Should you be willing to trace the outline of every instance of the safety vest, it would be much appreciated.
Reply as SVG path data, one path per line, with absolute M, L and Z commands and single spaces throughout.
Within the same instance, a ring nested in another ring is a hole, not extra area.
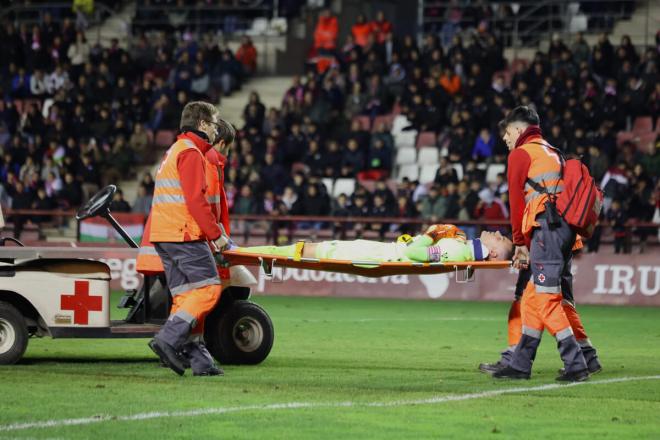
M 550 148 L 543 143 L 537 143 L 531 142 L 518 147 L 525 150 L 529 155 L 531 162 L 527 177 L 532 181 L 544 188 L 549 194 L 557 194 L 563 192 L 563 181 L 561 178 L 561 164 L 559 156 Z M 540 226 L 536 221 L 536 217 L 541 213 L 545 211 L 545 203 L 548 199 L 548 194 L 537 191 L 528 181 L 525 185 L 525 208 L 522 225 L 522 231 L 524 235 L 529 236 L 533 228 Z
M 207 202 L 211 205 L 212 211 L 216 219 L 216 220 L 220 219 L 221 207 L 220 179 L 218 167 L 219 166 L 207 160 L 205 162 L 207 187 L 206 198 Z
M 193 142 L 187 139 L 178 139 L 167 152 L 156 175 L 154 193 L 151 212 L 152 226 L 149 240 L 153 242 L 173 242 L 192 241 L 205 238 L 203 232 L 190 213 L 185 203 L 184 195 L 177 166 L 179 154 L 189 149 L 193 149 L 204 158 L 202 153 Z
M 206 177 L 207 189 L 206 197 L 218 222 L 222 221 L 228 235 L 230 231 L 228 227 L 229 222 L 226 213 L 223 217 L 222 201 L 223 193 L 222 182 L 219 167 L 205 158 Z M 161 260 L 155 249 L 153 244 L 149 239 L 151 228 L 151 215 L 148 216 L 143 236 L 136 262 L 136 270 L 140 273 L 147 275 L 162 273 L 164 270 Z M 228 275 L 221 271 L 221 278 L 228 279 Z
M 153 244 L 149 239 L 151 228 L 151 215 L 149 215 L 146 222 L 144 232 L 136 261 L 136 268 L 137 272 L 147 275 L 155 275 L 164 272 L 164 268 L 162 264 L 162 261 L 156 251 Z

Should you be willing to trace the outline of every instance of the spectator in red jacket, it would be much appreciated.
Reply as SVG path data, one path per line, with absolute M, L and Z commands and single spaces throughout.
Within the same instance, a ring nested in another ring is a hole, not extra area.
M 363 47 L 368 44 L 368 39 L 369 35 L 373 32 L 373 28 L 372 23 L 368 22 L 363 14 L 359 14 L 356 19 L 356 23 L 352 26 L 351 31 L 354 38 L 355 42 L 358 46 Z
M 383 44 L 386 40 L 387 34 L 392 33 L 393 29 L 392 23 L 387 20 L 383 11 L 381 10 L 377 12 L 376 19 L 371 22 L 371 27 L 376 39 L 377 44 Z
M 243 36 L 241 45 L 236 53 L 236 58 L 242 65 L 246 75 L 251 75 L 255 73 L 257 64 L 257 52 L 255 47 L 250 37 L 246 36 Z
M 333 15 L 329 9 L 324 9 L 319 16 L 314 33 L 314 49 L 331 51 L 335 49 L 338 35 L 338 25 L 337 18 Z

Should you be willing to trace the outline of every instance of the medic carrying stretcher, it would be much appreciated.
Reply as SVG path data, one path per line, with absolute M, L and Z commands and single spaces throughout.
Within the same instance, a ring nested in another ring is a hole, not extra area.
M 0 323 L 0 364 L 13 364 L 21 359 L 27 347 L 29 337 L 78 338 L 151 338 L 159 329 L 169 314 L 170 296 L 160 275 L 146 276 L 140 290 L 126 292 L 117 307 L 130 309 L 125 320 L 110 321 L 110 269 L 105 263 L 77 258 L 62 258 L 59 253 L 70 249 L 24 247 L 18 240 L 3 238 L 0 243 L 14 242 L 20 246 L 0 247 Z M 370 277 L 376 277 L 404 274 L 425 274 L 455 272 L 469 275 L 476 269 L 505 269 L 510 267 L 510 241 L 498 233 L 484 232 L 478 240 L 467 240 L 461 231 L 450 225 L 434 225 L 423 234 L 415 237 L 404 237 L 395 243 L 383 243 L 363 240 L 310 243 L 279 247 L 274 246 L 238 248 L 229 242 L 218 263 L 231 268 L 242 265 L 261 266 L 267 275 L 272 275 L 275 266 L 347 273 Z M 231 285 L 223 288 L 221 299 L 206 320 L 205 338 L 209 351 L 221 364 L 259 364 L 270 354 L 274 338 L 273 324 L 265 310 L 249 300 L 250 287 Z M 111 215 L 108 209 L 117 187 L 110 185 L 95 195 L 76 215 L 79 220 L 96 216 L 104 217 L 133 249 L 139 247 Z

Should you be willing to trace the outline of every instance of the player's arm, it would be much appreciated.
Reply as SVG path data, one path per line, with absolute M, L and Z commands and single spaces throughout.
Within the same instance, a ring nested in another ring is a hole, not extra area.
M 455 238 L 459 239 L 466 240 L 466 234 L 461 230 L 454 225 L 446 224 L 435 224 L 437 225 L 432 225 L 426 230 L 424 234 L 428 236 L 432 239 L 434 243 L 441 239 L 446 238 Z

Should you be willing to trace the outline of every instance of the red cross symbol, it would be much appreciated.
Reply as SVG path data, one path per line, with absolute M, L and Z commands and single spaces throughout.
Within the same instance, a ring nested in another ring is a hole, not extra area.
M 74 311 L 74 324 L 88 325 L 88 312 L 93 311 L 102 311 L 102 296 L 89 296 L 89 281 L 75 281 L 74 295 L 63 294 L 61 297 L 61 310 L 70 310 Z

